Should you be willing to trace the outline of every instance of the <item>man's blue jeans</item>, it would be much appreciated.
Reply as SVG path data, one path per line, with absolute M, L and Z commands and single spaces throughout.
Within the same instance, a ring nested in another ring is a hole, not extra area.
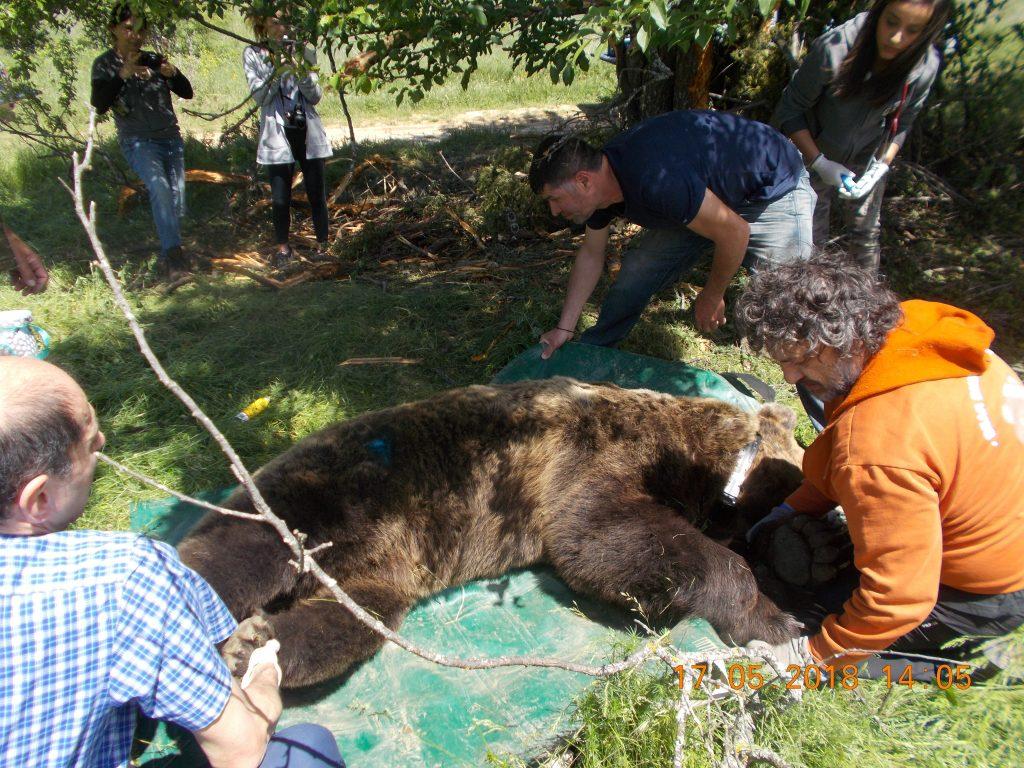
M 170 139 L 147 139 L 131 137 L 121 139 L 120 143 L 122 151 L 131 168 L 141 179 L 146 187 L 150 201 L 152 213 L 160 241 L 161 255 L 165 256 L 169 250 L 181 245 L 180 220 L 185 212 L 185 188 L 184 143 L 180 138 Z
M 623 339 L 634 326 L 653 295 L 678 281 L 702 256 L 713 252 L 713 242 L 685 228 L 667 230 L 646 230 L 624 256 L 618 276 L 602 303 L 597 323 L 580 336 L 580 342 L 602 346 L 611 346 Z M 793 190 L 777 200 L 743 205 L 734 210 L 750 224 L 750 238 L 744 265 L 754 270 L 769 264 L 808 258 L 812 251 L 812 224 L 816 198 L 806 171 L 802 171 L 799 182 Z
M 322 726 L 303 723 L 288 727 L 276 733 L 272 737 L 259 768 L 345 768 L 345 764 L 339 753 L 335 739 L 331 732 Z

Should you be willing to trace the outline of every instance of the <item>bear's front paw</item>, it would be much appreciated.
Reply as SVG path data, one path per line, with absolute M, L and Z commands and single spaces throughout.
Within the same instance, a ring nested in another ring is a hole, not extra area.
M 276 635 L 266 615 L 261 613 L 252 616 L 240 623 L 233 634 L 229 637 L 221 650 L 221 654 L 235 678 L 241 679 L 247 670 L 249 659 L 254 650 L 263 646 Z
M 791 587 L 814 589 L 831 581 L 843 569 L 849 566 L 852 561 L 852 544 L 843 518 L 836 513 L 821 519 L 816 519 L 803 515 L 796 515 L 756 541 L 758 559 L 767 565 L 774 576 Z

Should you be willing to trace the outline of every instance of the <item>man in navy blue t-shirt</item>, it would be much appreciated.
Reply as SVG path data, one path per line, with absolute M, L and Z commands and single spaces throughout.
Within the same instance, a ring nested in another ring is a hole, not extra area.
M 799 152 L 789 140 L 769 126 L 729 114 L 706 111 L 678 111 L 656 116 L 609 141 L 602 151 L 575 137 L 549 136 L 539 145 L 530 170 L 530 187 L 547 201 L 553 213 L 586 225 L 583 243 L 577 253 L 559 323 L 541 337 L 545 359 L 573 336 L 582 309 L 602 274 L 611 220 L 621 216 L 647 229 L 624 257 L 619 275 L 603 302 L 597 324 L 582 335 L 581 342 L 605 346 L 615 344 L 627 335 L 655 292 L 677 281 L 704 253 L 713 252 L 709 279 L 694 302 L 697 328 L 709 333 L 725 323 L 724 292 L 742 262 L 754 268 L 764 263 L 808 258 L 812 247 L 811 227 L 815 198 Z

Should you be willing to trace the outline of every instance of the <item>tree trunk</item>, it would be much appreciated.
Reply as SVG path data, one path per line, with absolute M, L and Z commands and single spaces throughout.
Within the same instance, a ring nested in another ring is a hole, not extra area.
M 633 46 L 625 50 L 621 42 L 616 49 L 617 74 L 622 100 L 622 118 L 627 125 L 633 125 L 649 117 L 669 111 L 681 109 L 706 109 L 709 105 L 709 87 L 714 56 L 711 41 L 703 48 L 693 45 L 685 51 L 660 49 L 645 55 Z

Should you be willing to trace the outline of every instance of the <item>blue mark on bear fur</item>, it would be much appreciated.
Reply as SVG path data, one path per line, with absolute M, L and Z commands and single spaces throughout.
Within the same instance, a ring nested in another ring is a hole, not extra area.
M 384 467 L 390 467 L 392 462 L 392 455 L 390 442 L 382 438 L 375 438 L 364 445 L 377 459 Z

